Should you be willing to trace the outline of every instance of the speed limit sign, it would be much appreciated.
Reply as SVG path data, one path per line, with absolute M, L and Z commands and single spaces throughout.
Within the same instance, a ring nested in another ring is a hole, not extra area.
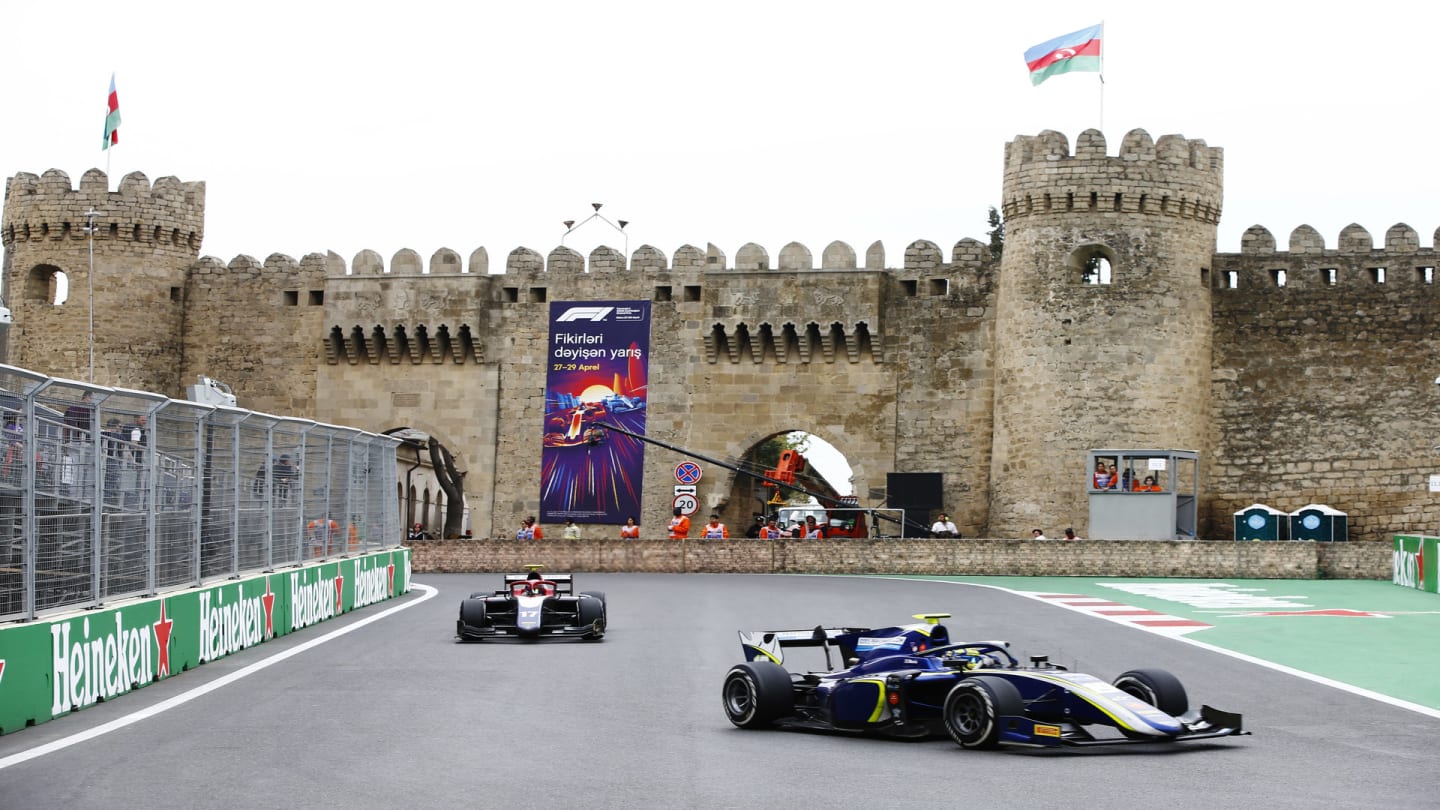
M 674 497 L 672 504 L 674 508 L 680 509 L 681 513 L 685 515 L 693 515 L 698 509 L 698 501 L 693 494 L 680 494 Z

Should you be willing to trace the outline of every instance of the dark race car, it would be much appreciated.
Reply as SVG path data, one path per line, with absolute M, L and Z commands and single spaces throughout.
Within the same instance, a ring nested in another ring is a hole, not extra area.
M 540 566 L 530 566 L 527 574 L 503 574 L 503 587 L 493 593 L 477 592 L 461 602 L 456 632 L 461 641 L 503 637 L 534 639 L 565 637 L 598 640 L 604 636 L 607 622 L 605 593 L 599 592 L 573 593 L 573 579 L 571 574 L 542 575 Z
M 952 642 L 940 620 L 950 614 L 917 614 L 923 623 L 873 629 L 816 627 L 812 630 L 739 632 L 747 662 L 733 667 L 725 677 L 722 693 L 724 709 L 731 722 L 740 728 L 783 727 L 915 738 L 946 735 L 965 748 L 991 748 L 1001 745 L 1050 747 L 1195 740 L 1243 734 L 1241 716 L 1204 706 L 1191 712 L 1185 690 L 1178 678 L 1159 668 L 1127 670 L 1111 682 L 1049 663 L 1045 656 L 1034 656 L 1029 665 L 1020 665 L 1003 641 Z M 793 673 L 782 666 L 785 647 L 821 647 L 825 654 L 827 671 Z M 838 652 L 847 669 L 831 669 L 831 650 Z

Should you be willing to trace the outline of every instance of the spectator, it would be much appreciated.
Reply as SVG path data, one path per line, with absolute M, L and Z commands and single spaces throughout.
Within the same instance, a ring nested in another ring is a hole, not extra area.
M 681 508 L 675 507 L 672 513 L 672 518 L 668 525 L 668 535 L 669 539 L 683 539 L 687 538 L 691 527 L 689 518 L 683 514 Z
M 1110 471 L 1108 470 L 1104 461 L 1097 461 L 1095 471 L 1092 477 L 1092 489 L 1106 489 L 1111 488 L 1114 484 Z
M 414 541 L 427 539 L 421 523 L 415 523 L 408 535 L 408 540 Z
M 754 520 L 746 532 L 746 538 L 755 539 L 759 538 L 762 530 L 765 526 L 765 519 L 763 515 L 755 515 Z
M 536 522 L 534 516 L 528 516 L 523 522 L 521 527 L 516 534 L 516 539 L 524 541 L 543 539 L 543 530 Z
M 1047 540 L 1050 539 L 1046 537 L 1041 529 L 1037 528 L 1032 530 L 1031 539 L 1036 540 Z
M 102 433 L 102 442 L 105 459 L 104 486 L 106 502 L 116 502 L 119 496 L 118 490 L 120 481 L 120 464 L 123 454 L 123 432 L 118 418 L 111 418 L 107 421 L 105 429 Z
M 759 539 L 780 539 L 783 535 L 783 531 L 777 525 L 775 517 L 769 517 L 764 527 L 760 528 Z
M 1160 492 L 1164 490 L 1157 485 L 1154 476 L 1146 476 L 1143 480 L 1142 484 L 1136 487 L 1135 491 L 1140 492 Z
M 702 536 L 707 539 L 725 539 L 729 537 L 728 528 L 720 522 L 718 513 L 712 513 L 708 523 L 703 527 Z
M 626 524 L 621 527 L 620 532 L 621 539 L 638 539 L 640 535 L 640 529 L 634 517 L 631 516 L 627 518 Z
M 577 540 L 581 539 L 581 535 L 580 528 L 574 523 L 573 519 L 567 519 L 562 533 L 562 537 L 567 540 Z
M 291 481 L 297 477 L 297 471 L 288 454 L 280 456 L 273 466 L 273 473 L 275 493 L 280 500 L 288 500 Z
M 1073 528 L 1067 527 L 1064 531 L 1064 536 L 1062 539 L 1066 541 L 1077 541 L 1081 539 L 1074 532 Z
M 958 538 L 960 535 L 957 526 L 951 521 L 947 513 L 941 513 L 937 521 L 932 525 L 931 530 L 932 536 L 940 538 Z
M 148 417 L 143 414 L 137 414 L 128 431 L 134 463 L 143 464 L 145 449 L 148 442 Z
M 825 535 L 822 527 L 818 525 L 816 518 L 812 515 L 807 515 L 805 519 L 805 537 L 809 539 L 823 539 Z
M 79 402 L 71 405 L 67 408 L 64 415 L 65 437 L 66 442 L 84 442 L 91 431 L 91 422 L 93 415 L 93 393 L 86 391 L 82 396 Z
M 307 531 L 310 541 L 312 558 L 319 558 L 324 556 L 333 548 L 332 544 L 337 544 L 339 539 L 339 523 L 334 520 L 311 519 L 307 524 Z

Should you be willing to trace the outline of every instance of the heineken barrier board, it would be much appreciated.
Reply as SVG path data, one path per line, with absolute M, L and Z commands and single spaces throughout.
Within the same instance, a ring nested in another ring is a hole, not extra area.
M 1392 582 L 1397 585 L 1437 594 L 1437 576 L 1436 567 L 1440 560 L 1437 550 L 1440 546 L 1440 538 L 1427 536 L 1398 535 L 1394 536 L 1394 548 Z
M 251 577 L 208 587 L 125 603 L 119 606 L 28 623 L 0 626 L 0 735 L 118 696 L 224 656 L 339 615 L 408 592 L 410 585 L 410 549 L 397 549 Z

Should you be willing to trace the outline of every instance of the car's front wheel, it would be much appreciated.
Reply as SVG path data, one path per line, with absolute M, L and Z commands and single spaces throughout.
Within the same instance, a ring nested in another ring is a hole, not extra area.
M 766 661 L 755 661 L 737 665 L 727 673 L 722 689 L 722 700 L 727 717 L 737 727 L 749 729 L 765 727 L 794 711 L 794 697 L 791 674 L 779 665 Z
M 1114 686 L 1173 717 L 1179 717 L 1188 711 L 1188 697 L 1184 688 L 1178 678 L 1166 670 L 1158 669 L 1137 669 L 1123 673 L 1112 682 Z
M 486 604 L 484 600 L 471 598 L 461 602 L 459 617 L 457 621 L 457 635 L 462 639 L 466 638 L 466 627 L 477 628 L 486 626 Z
M 584 637 L 590 640 L 597 640 L 603 637 L 608 622 L 607 611 L 607 606 L 604 592 L 581 592 L 577 608 L 577 623 L 582 626 L 588 624 L 591 628 L 591 632 Z
M 946 732 L 962 748 L 987 749 L 996 747 L 1000 741 L 1002 717 L 1023 715 L 1025 710 L 1022 696 L 1015 686 L 1003 678 L 984 676 L 964 678 L 952 688 L 945 701 L 943 715 Z

